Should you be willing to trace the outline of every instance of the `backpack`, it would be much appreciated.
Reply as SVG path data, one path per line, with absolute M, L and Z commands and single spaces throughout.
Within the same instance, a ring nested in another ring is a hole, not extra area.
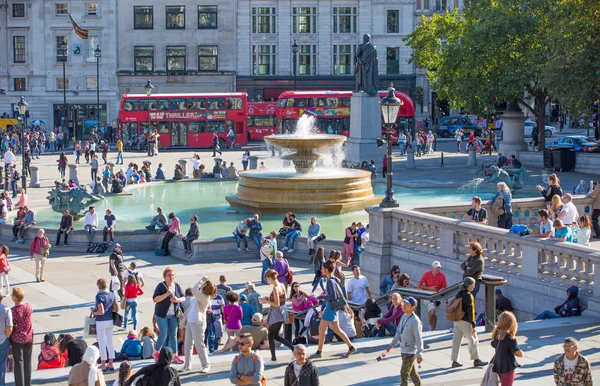
M 462 297 L 460 297 L 452 300 L 446 307 L 446 319 L 449 321 L 460 321 L 464 317 L 465 313 L 462 306 Z
M 267 379 L 263 372 L 263 375 L 260 381 L 261 386 L 266 386 L 267 384 Z M 242 354 L 236 356 L 235 363 L 236 361 L 236 366 L 238 365 L 240 358 Z M 253 359 L 255 364 L 258 359 L 258 356 L 255 352 L 254 355 Z
M 313 311 L 314 311 L 313 315 L 311 317 L 309 325 L 309 335 L 312 336 L 318 336 L 319 334 L 319 327 L 321 320 L 321 316 L 320 318 L 319 313 L 316 308 L 317 307 L 313 307 Z
M 99 247 L 96 247 L 95 252 L 100 254 L 105 253 L 107 249 L 107 245 L 104 243 L 102 243 L 97 246 Z
M 498 195 L 493 202 L 491 206 L 491 212 L 496 215 L 500 216 L 506 213 L 504 207 L 504 199 L 502 195 L 498 193 Z

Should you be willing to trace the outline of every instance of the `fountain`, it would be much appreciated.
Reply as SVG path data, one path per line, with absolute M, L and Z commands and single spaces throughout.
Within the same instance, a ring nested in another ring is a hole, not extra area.
M 265 137 L 265 141 L 270 145 L 291 151 L 291 153 L 281 156 L 285 160 L 292 160 L 295 169 L 282 169 L 278 170 L 260 169 L 240 172 L 237 194 L 225 198 L 231 206 L 261 213 L 283 213 L 290 211 L 297 213 L 313 213 L 336 214 L 356 211 L 379 202 L 381 198 L 374 196 L 371 180 L 371 173 L 363 170 L 320 167 L 315 167 L 316 162 L 328 159 L 324 152 L 345 141 L 346 137 L 339 135 L 313 134 L 309 131 L 312 126 L 311 118 L 304 116 L 299 121 L 296 134 L 272 135 Z

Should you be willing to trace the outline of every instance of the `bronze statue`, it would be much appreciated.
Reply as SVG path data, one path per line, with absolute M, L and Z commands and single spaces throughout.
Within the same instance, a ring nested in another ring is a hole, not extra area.
M 372 96 L 378 94 L 378 61 L 376 47 L 371 42 L 371 38 L 369 34 L 365 34 L 363 37 L 363 43 L 358 45 L 354 59 L 356 79 L 356 86 L 354 91 L 357 92 L 363 91 Z
M 48 192 L 49 196 L 47 198 L 52 207 L 53 210 L 59 213 L 63 213 L 67 208 L 76 220 L 82 217 L 85 210 L 91 203 L 99 201 L 101 198 L 88 194 L 84 186 L 81 186 L 76 188 L 64 191 L 56 188 Z

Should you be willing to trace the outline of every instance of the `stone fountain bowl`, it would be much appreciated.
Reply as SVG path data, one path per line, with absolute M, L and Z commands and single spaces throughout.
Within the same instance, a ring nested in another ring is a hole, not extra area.
M 346 137 L 342 135 L 315 134 L 305 137 L 300 137 L 290 134 L 284 134 L 282 135 L 271 135 L 264 137 L 265 141 L 273 146 L 278 147 L 300 151 L 307 151 L 319 149 L 325 149 L 330 148 L 342 143 L 346 140 Z

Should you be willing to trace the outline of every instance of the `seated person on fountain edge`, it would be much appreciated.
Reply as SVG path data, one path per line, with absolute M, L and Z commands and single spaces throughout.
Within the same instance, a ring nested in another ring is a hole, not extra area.
M 553 222 L 549 218 L 549 214 L 547 210 L 543 209 L 538 211 L 538 219 L 540 223 L 539 226 L 539 231 L 531 234 L 531 236 L 536 237 L 541 237 L 546 238 L 552 236 L 554 232 Z
M 463 216 L 461 220 L 465 221 L 469 221 L 482 224 L 487 225 L 488 222 L 486 209 L 481 207 L 481 198 L 478 196 L 474 196 L 472 199 L 472 204 L 470 209 Z

